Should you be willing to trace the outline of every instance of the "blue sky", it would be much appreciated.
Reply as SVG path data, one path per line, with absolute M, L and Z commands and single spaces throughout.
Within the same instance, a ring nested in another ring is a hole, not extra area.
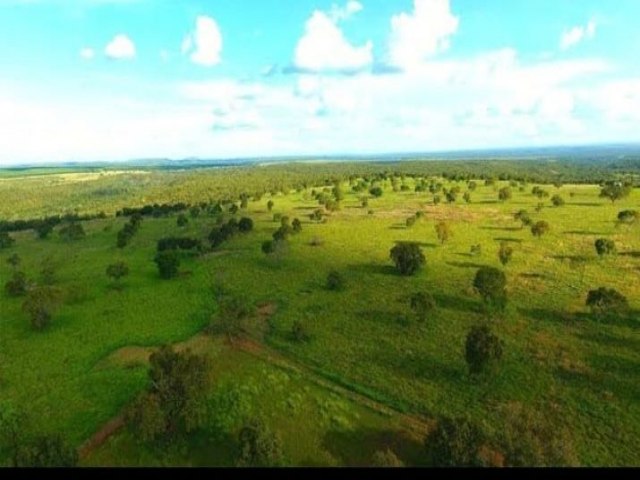
M 0 165 L 27 162 L 85 161 L 159 157 L 223 157 L 372 153 L 640 141 L 640 33 L 635 24 L 640 16 L 638 0 L 317 0 L 0 0 Z

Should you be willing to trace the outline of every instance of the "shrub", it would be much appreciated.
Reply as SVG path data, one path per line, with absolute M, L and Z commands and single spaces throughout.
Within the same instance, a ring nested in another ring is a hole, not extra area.
M 291 226 L 292 226 L 293 233 L 300 233 L 302 230 L 302 225 L 301 221 L 297 218 L 295 218 L 292 222 Z
M 513 249 L 508 243 L 503 241 L 500 245 L 500 248 L 498 252 L 498 256 L 500 261 L 503 266 L 506 266 L 510 261 L 512 257 L 513 253 Z
M 595 245 L 596 253 L 601 257 L 606 255 L 610 255 L 615 254 L 616 250 L 615 242 L 613 240 L 604 238 L 600 238 L 595 241 Z
M 608 289 L 603 287 L 597 288 L 599 289 L 589 291 L 586 301 L 586 305 L 590 308 L 593 313 L 599 316 L 619 315 L 625 313 L 629 307 L 628 302 L 626 297 L 614 289 Z
M 28 292 L 27 296 L 22 305 L 22 310 L 29 315 L 30 319 L 31 325 L 35 330 L 43 330 L 50 322 L 53 315 L 59 306 L 62 300 L 62 293 L 58 288 L 47 286 L 42 286 L 33 289 Z
M 619 212 L 617 217 L 618 223 L 621 224 L 625 224 L 630 225 L 636 223 L 640 218 L 640 213 L 635 210 L 627 210 Z
M 510 187 L 504 187 L 499 190 L 499 195 L 498 193 L 499 199 L 500 201 L 504 202 L 511 199 L 512 197 L 512 191 Z
M 156 263 L 161 279 L 170 279 L 177 276 L 180 264 L 180 260 L 178 252 L 174 250 L 159 251 L 154 258 L 154 262 Z
M 185 214 L 180 214 L 177 216 L 177 220 L 176 222 L 178 227 L 184 227 L 188 225 L 189 221 L 189 220 Z
M 551 201 L 552 203 L 555 207 L 559 207 L 565 205 L 565 201 L 564 200 L 560 195 L 556 194 L 551 197 Z
M 431 294 L 427 292 L 418 292 L 413 294 L 410 298 L 409 304 L 411 309 L 414 313 L 418 321 L 422 322 L 426 321 L 429 314 L 433 312 L 436 308 L 436 304 L 435 300 Z
M 397 456 L 393 451 L 388 448 L 384 450 L 379 450 L 374 453 L 371 464 L 374 467 L 382 467 L 386 468 L 395 467 L 404 467 L 404 464 Z
M 81 239 L 86 236 L 84 229 L 81 224 L 73 222 L 60 229 L 59 233 L 62 238 L 67 241 L 73 241 Z
M 114 264 L 109 265 L 106 270 L 106 275 L 112 279 L 116 282 L 120 282 L 118 281 L 129 274 L 129 268 L 125 263 L 121 261 Z
M 547 233 L 550 229 L 550 225 L 545 221 L 538 221 L 531 227 L 531 231 L 534 236 L 539 237 L 540 237 Z
M 481 326 L 476 326 L 472 327 L 467 336 L 465 346 L 465 358 L 471 374 L 477 374 L 482 372 L 494 362 L 500 359 L 503 353 L 503 342 L 492 334 L 488 326 L 485 325 Z
M 278 435 L 274 434 L 260 419 L 251 419 L 241 429 L 239 435 L 239 451 L 238 466 L 267 467 L 281 466 L 284 462 L 283 457 L 281 441 Z
M 3 249 L 8 248 L 14 245 L 15 241 L 7 232 L 0 232 L 0 249 Z
M 329 290 L 336 291 L 342 291 L 345 287 L 345 281 L 343 276 L 337 271 L 331 271 L 328 275 L 326 285 Z
M 492 267 L 481 267 L 477 272 L 473 282 L 474 288 L 481 296 L 486 305 L 502 310 L 506 305 L 507 296 L 506 291 L 506 275 L 501 271 Z
M 17 297 L 27 294 L 28 284 L 26 276 L 23 272 L 16 271 L 11 278 L 5 284 L 5 291 L 8 296 L 13 297 Z
M 398 271 L 402 275 L 413 275 L 427 262 L 418 244 L 411 242 L 402 242 L 393 247 L 390 251 L 390 257 L 394 262 Z
M 40 435 L 30 441 L 20 450 L 19 455 L 18 466 L 23 467 L 33 467 L 37 468 L 50 467 L 76 467 L 78 460 L 78 454 L 75 448 L 71 446 L 57 433 L 52 435 Z
M 238 227 L 239 231 L 245 233 L 249 232 L 253 230 L 254 223 L 252 219 L 247 217 L 243 217 L 238 223 Z
M 382 196 L 383 195 L 383 191 L 381 187 L 377 186 L 370 188 L 369 192 L 372 196 L 378 198 Z
M 304 324 L 298 320 L 297 320 L 292 323 L 291 335 L 292 339 L 297 342 L 304 342 L 308 341 L 310 337 Z
M 444 244 L 452 235 L 450 227 L 446 222 L 440 221 L 435 226 L 437 237 L 441 244 Z
M 483 441 L 483 435 L 479 428 L 466 419 L 462 418 L 451 419 L 443 418 L 438 421 L 437 426 L 425 437 L 425 446 L 428 459 L 433 467 L 465 467 L 482 466 L 478 454 Z

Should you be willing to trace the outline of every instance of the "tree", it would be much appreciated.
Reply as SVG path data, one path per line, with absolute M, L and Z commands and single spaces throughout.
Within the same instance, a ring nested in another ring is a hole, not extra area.
M 447 191 L 445 195 L 445 196 L 447 203 L 451 204 L 456 202 L 457 198 L 457 193 L 452 189 L 448 191 Z
M 239 451 L 238 466 L 267 467 L 281 466 L 284 462 L 281 441 L 279 437 L 268 428 L 262 420 L 254 418 L 248 421 L 241 429 L 239 435 Z
M 240 232 L 246 233 L 252 231 L 253 229 L 254 224 L 252 219 L 247 217 L 243 217 L 238 223 L 238 228 Z
M 407 228 L 410 228 L 415 225 L 416 221 L 416 217 L 414 216 L 407 218 L 405 224 Z
M 498 309 L 503 310 L 506 305 L 507 298 L 506 289 L 506 277 L 504 272 L 493 267 L 485 267 L 480 268 L 477 272 L 473 282 L 474 288 L 481 296 L 485 304 Z
M 609 199 L 612 203 L 612 205 L 616 201 L 626 197 L 630 194 L 632 189 L 632 185 L 628 183 L 614 182 L 607 182 L 602 188 L 600 193 L 600 197 Z
M 617 218 L 619 224 L 632 225 L 636 223 L 640 220 L 640 213 L 635 210 L 626 210 L 619 212 Z
M 446 222 L 440 220 L 435 226 L 437 237 L 441 244 L 444 244 L 452 235 L 450 227 Z
M 117 283 L 121 280 L 120 279 L 128 275 L 129 273 L 129 267 L 123 262 L 122 261 L 109 265 L 106 269 L 106 275 Z
M 466 203 L 469 204 L 471 203 L 471 196 L 470 192 L 466 192 L 463 194 L 463 198 Z
M 499 190 L 498 194 L 499 198 L 500 201 L 505 202 L 509 200 L 512 198 L 512 191 L 510 187 L 504 187 Z
M 19 454 L 19 466 L 24 467 L 34 467 L 38 468 L 49 467 L 76 467 L 78 460 L 78 454 L 76 449 L 68 444 L 59 434 L 50 434 L 48 435 L 40 435 L 26 444 Z
M 529 213 L 525 210 L 520 210 L 514 214 L 514 219 L 521 222 L 521 228 L 524 228 L 524 226 L 529 226 L 532 224 L 532 220 L 529 215 Z
M 500 248 L 498 252 L 498 256 L 500 261 L 503 266 L 506 266 L 510 261 L 512 257 L 513 253 L 513 249 L 508 243 L 503 241 L 500 245 Z
M 67 241 L 75 241 L 84 238 L 86 235 L 83 227 L 80 223 L 72 222 L 60 229 L 59 233 L 62 238 Z
M 277 242 L 280 241 L 286 241 L 291 233 L 293 232 L 293 228 L 287 224 L 280 226 L 280 228 L 273 233 L 273 240 Z
M 381 467 L 385 468 L 398 467 L 404 467 L 404 464 L 391 449 L 388 448 L 384 450 L 379 450 L 374 453 L 371 464 L 374 467 Z
M 552 203 L 555 207 L 559 207 L 565 205 L 565 201 L 564 200 L 560 195 L 556 194 L 551 197 L 551 201 Z
M 62 297 L 62 293 L 59 288 L 48 286 L 41 286 L 33 289 L 28 292 L 27 296 L 22 305 L 22 310 L 29 315 L 32 327 L 36 330 L 43 330 L 50 322 L 54 313 L 61 304 Z
M 473 181 L 469 181 L 467 186 L 469 190 L 470 191 L 472 192 L 476 190 L 477 188 L 477 182 L 472 180 Z
M 170 279 L 176 277 L 178 274 L 180 263 L 180 258 L 178 252 L 175 250 L 167 250 L 158 252 L 154 258 L 154 262 L 156 263 L 161 279 Z
M 3 249 L 11 247 L 15 242 L 15 240 L 6 232 L 0 232 L 0 249 Z
M 274 204 L 273 200 L 269 200 L 267 203 L 267 208 L 269 212 L 271 212 L 275 204 Z
M 545 221 L 538 221 L 531 227 L 531 231 L 534 236 L 540 238 L 550 230 L 550 225 Z
M 24 413 L 15 408 L 13 404 L 5 401 L 0 402 L 0 461 L 5 458 L 9 460 L 11 466 L 16 467 L 20 466 L 20 456 L 21 450 L 25 441 L 26 432 L 25 431 L 26 417 Z M 0 466 L 4 466 L 1 462 Z
M 181 228 L 187 226 L 189 222 L 189 220 L 185 214 L 180 214 L 177 216 L 177 220 L 176 222 L 177 226 Z
M 472 327 L 467 336 L 465 346 L 465 358 L 471 374 L 478 374 L 484 371 L 494 362 L 500 359 L 503 353 L 503 342 L 491 332 L 487 325 Z
M 434 195 L 433 198 L 433 204 L 436 205 L 440 204 L 441 202 L 441 197 L 438 195 Z
M 192 354 L 189 350 L 182 352 L 175 352 L 171 346 L 163 346 L 149 356 L 150 367 L 148 372 L 150 383 L 146 393 L 140 397 L 126 417 L 144 440 L 154 440 L 163 436 L 173 439 L 178 435 L 192 431 L 204 424 L 206 408 L 206 395 L 209 383 L 209 362 L 205 356 Z
M 369 192 L 372 196 L 378 198 L 382 196 L 383 195 L 383 191 L 381 187 L 377 186 L 370 188 Z
M 292 222 L 291 226 L 294 234 L 295 233 L 296 234 L 301 232 L 302 230 L 302 225 L 301 221 L 297 218 L 295 218 Z
M 21 262 L 21 260 L 20 256 L 16 253 L 13 253 L 7 260 L 7 264 L 9 264 L 15 271 Z
M 344 278 L 340 272 L 334 270 L 328 273 L 326 285 L 329 290 L 335 291 L 339 291 L 344 290 L 345 286 L 345 282 Z
M 212 320 L 212 327 L 214 331 L 227 335 L 229 342 L 233 344 L 233 339 L 240 336 L 246 332 L 246 323 L 254 313 L 254 309 L 246 303 L 242 297 L 230 294 L 226 294 L 220 298 L 218 312 Z
M 427 292 L 418 292 L 411 295 L 409 303 L 411 309 L 419 322 L 423 322 L 427 320 L 428 316 L 435 310 L 437 305 L 435 300 L 431 294 Z
M 591 309 L 592 313 L 599 317 L 610 316 L 615 316 L 623 314 L 627 312 L 629 308 L 628 301 L 626 297 L 614 289 L 608 289 L 604 287 L 597 288 L 599 289 L 589 291 L 586 301 L 586 305 Z
M 398 271 L 402 275 L 413 275 L 427 262 L 418 244 L 413 242 L 401 242 L 394 246 L 390 251 L 390 257 L 394 262 Z
M 598 256 L 602 257 L 606 255 L 610 255 L 615 254 L 616 250 L 615 242 L 613 240 L 604 238 L 600 238 L 595 241 L 595 248 Z
M 50 234 L 53 230 L 53 228 L 54 228 L 52 224 L 48 222 L 40 222 L 35 228 L 36 233 L 39 239 L 46 239 Z
M 310 337 L 308 333 L 306 328 L 302 322 L 296 319 L 292 324 L 291 335 L 294 341 L 299 342 L 304 342 L 308 341 Z
M 425 437 L 425 445 L 427 456 L 432 466 L 441 467 L 473 467 L 482 465 L 479 455 L 479 451 L 483 441 L 482 431 L 466 418 L 441 418 L 436 427 Z
M 28 289 L 28 283 L 24 272 L 16 271 L 13 274 L 12 278 L 8 280 L 5 284 L 5 291 L 8 296 L 12 297 L 16 297 L 21 296 L 26 294 Z

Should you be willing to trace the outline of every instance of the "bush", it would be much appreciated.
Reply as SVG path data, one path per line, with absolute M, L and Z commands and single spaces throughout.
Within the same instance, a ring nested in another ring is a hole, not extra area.
M 13 297 L 17 297 L 27 294 L 28 284 L 26 276 L 23 272 L 14 272 L 12 278 L 8 280 L 5 284 L 5 291 L 8 296 Z
M 551 197 L 551 201 L 552 203 L 555 207 L 559 207 L 565 205 L 565 201 L 564 200 L 560 195 L 556 194 Z
M 23 467 L 33 467 L 37 468 L 50 467 L 76 467 L 78 460 L 78 454 L 75 448 L 71 446 L 58 434 L 52 435 L 41 435 L 30 441 L 20 450 L 19 455 L 18 466 Z
M 400 242 L 390 250 L 390 257 L 394 262 L 398 271 L 402 275 L 412 275 L 418 271 L 426 262 L 426 259 L 417 243 L 409 242 Z
M 374 467 L 382 467 L 386 468 L 395 467 L 404 467 L 404 464 L 391 449 L 387 449 L 385 450 L 379 450 L 374 453 L 371 464 Z
M 275 434 L 259 419 L 251 419 L 244 425 L 239 434 L 239 451 L 238 466 L 249 467 L 269 467 L 280 466 L 284 463 L 281 442 L 279 437 Z
M 109 265 L 106 270 L 106 275 L 112 279 L 116 282 L 120 282 L 118 281 L 129 274 L 129 269 L 125 262 L 120 261 L 114 264 Z
M 492 334 L 488 326 L 485 325 L 481 326 L 476 326 L 472 327 L 467 336 L 465 346 L 465 358 L 471 374 L 477 374 L 482 372 L 494 362 L 500 359 L 503 353 L 503 342 Z
M 378 198 L 382 196 L 383 194 L 383 190 L 381 187 L 377 186 L 370 189 L 369 192 L 372 196 Z
M 254 224 L 252 219 L 247 217 L 243 217 L 238 223 L 238 228 L 240 232 L 246 233 L 252 231 L 253 229 Z
M 499 190 L 499 200 L 503 202 L 504 202 L 511 199 L 512 197 L 512 191 L 510 187 L 504 187 Z
M 640 218 L 640 213 L 635 210 L 627 210 L 619 212 L 617 217 L 618 223 L 621 224 L 625 224 L 630 225 L 636 223 Z
M 439 420 L 436 428 L 429 433 L 425 439 L 425 446 L 428 459 L 433 467 L 472 467 L 483 465 L 478 454 L 483 441 L 483 435 L 479 428 L 466 419 L 462 418 L 451 419 L 445 418 Z
M 436 304 L 435 300 L 431 294 L 427 292 L 418 292 L 413 294 L 410 298 L 409 304 L 411 309 L 414 313 L 418 321 L 422 322 L 426 321 L 429 314 L 433 312 L 436 308 Z
M 60 229 L 59 233 L 62 238 L 67 241 L 75 241 L 84 238 L 86 235 L 84 229 L 81 224 L 73 222 L 64 227 Z
M 513 253 L 513 249 L 508 243 L 503 241 L 500 246 L 500 248 L 498 252 L 498 256 L 500 261 L 503 266 L 506 266 L 510 261 L 512 257 Z
M 301 232 L 302 230 L 302 225 L 301 221 L 297 218 L 295 218 L 292 222 L 291 226 L 294 234 L 295 233 L 296 234 Z
M 444 244 L 452 235 L 450 227 L 446 222 L 440 221 L 435 226 L 437 237 L 441 244 Z
M 6 232 L 0 232 L 0 249 L 3 249 L 11 247 L 15 242 L 15 240 Z
M 595 248 L 598 256 L 602 257 L 602 256 L 615 254 L 616 250 L 615 242 L 612 240 L 604 238 L 600 238 L 595 241 Z
M 62 300 L 62 293 L 58 288 L 47 286 L 40 286 L 29 291 L 25 300 L 22 305 L 22 310 L 29 315 L 30 319 L 31 325 L 35 330 L 43 330 L 50 322 L 53 315 L 59 306 Z
M 297 342 L 304 342 L 308 341 L 310 337 L 305 326 L 299 320 L 295 320 L 292 325 L 291 334 L 292 339 Z
M 339 272 L 335 271 L 331 271 L 328 275 L 326 284 L 328 289 L 334 291 L 342 291 L 345 287 L 345 281 L 343 277 Z
M 481 296 L 486 305 L 502 310 L 506 305 L 507 298 L 506 289 L 506 277 L 504 272 L 492 267 L 481 267 L 477 272 L 473 282 L 474 288 Z
M 534 236 L 539 237 L 540 237 L 547 233 L 550 229 L 550 225 L 545 221 L 538 221 L 531 227 L 531 231 Z
M 627 312 L 629 307 L 628 302 L 626 297 L 614 289 L 608 289 L 604 287 L 597 288 L 599 289 L 589 291 L 586 301 L 586 305 L 590 308 L 593 313 L 599 316 L 619 315 Z
M 178 252 L 174 250 L 159 251 L 154 258 L 154 262 L 156 263 L 161 279 L 170 279 L 177 276 L 180 264 L 180 260 Z

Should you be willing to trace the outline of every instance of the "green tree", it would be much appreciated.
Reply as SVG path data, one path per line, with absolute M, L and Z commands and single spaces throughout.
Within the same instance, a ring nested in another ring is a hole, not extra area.
M 556 194 L 551 197 L 551 201 L 552 203 L 555 207 L 559 207 L 565 205 L 565 201 L 564 200 L 560 195 Z
M 295 218 L 292 222 L 291 226 L 292 226 L 293 233 L 300 233 L 302 230 L 302 225 L 301 221 L 297 218 Z
M 121 261 L 116 263 L 108 265 L 105 272 L 107 276 L 117 283 L 119 283 L 120 279 L 129 275 L 129 268 L 126 263 Z
M 254 309 L 244 301 L 242 297 L 231 294 L 226 294 L 221 297 L 219 301 L 219 308 L 217 313 L 212 320 L 212 326 L 213 330 L 226 335 L 230 343 L 233 343 L 233 339 L 243 335 L 247 329 L 247 323 L 254 313 Z
M 482 465 L 478 454 L 483 442 L 483 434 L 479 428 L 465 418 L 441 418 L 436 427 L 425 437 L 425 446 L 428 459 L 433 467 L 473 467 Z
M 388 448 L 384 450 L 379 450 L 375 452 L 372 458 L 371 465 L 374 467 L 390 468 L 395 467 L 397 468 L 406 466 L 404 464 L 391 449 Z
M 273 200 L 269 200 L 267 203 L 267 208 L 269 212 L 271 212 L 275 204 L 274 204 Z
M 188 225 L 189 221 L 188 217 L 184 214 L 179 214 L 177 217 L 176 223 L 178 227 L 183 228 L 181 227 L 185 227 Z
M 334 271 L 329 272 L 326 283 L 327 289 L 334 291 L 341 291 L 345 289 L 346 284 L 344 278 L 340 272 L 334 270 Z
M 402 275 L 413 275 L 427 262 L 418 244 L 413 242 L 401 242 L 394 246 L 390 251 L 390 257 L 394 262 L 398 271 Z
M 48 286 L 40 286 L 30 290 L 27 295 L 22 305 L 23 311 L 29 315 L 32 327 L 36 330 L 43 330 L 50 322 L 54 313 L 59 307 L 62 301 L 62 291 L 56 287 Z
M 452 235 L 451 229 L 449 225 L 443 221 L 439 221 L 435 226 L 437 237 L 441 244 L 444 244 Z
M 529 226 L 533 224 L 532 220 L 529 214 L 526 210 L 520 210 L 514 214 L 514 219 L 521 222 L 521 228 L 524 228 L 524 226 Z
M 505 202 L 509 200 L 512 198 L 512 191 L 510 187 L 504 187 L 499 190 L 498 194 L 499 198 L 500 201 Z
M 538 221 L 531 227 L 531 231 L 534 236 L 539 238 L 548 233 L 550 229 L 550 225 L 545 221 Z
M 310 336 L 304 324 L 300 320 L 295 320 L 292 325 L 291 334 L 292 339 L 297 342 L 302 343 L 300 342 L 305 342 L 309 340 Z
M 370 188 L 369 192 L 372 196 L 378 198 L 382 196 L 383 195 L 383 191 L 381 187 L 377 186 Z
M 596 252 L 598 256 L 602 257 L 606 255 L 612 255 L 616 253 L 616 248 L 614 240 L 604 238 L 600 238 L 595 241 L 595 246 Z
M 409 305 L 415 316 L 418 321 L 422 322 L 426 321 L 429 315 L 436 309 L 437 305 L 433 296 L 427 292 L 416 292 L 409 298 Z
M 635 210 L 626 210 L 619 212 L 617 218 L 619 224 L 632 225 L 636 223 L 640 220 L 640 213 Z
M 240 232 L 246 233 L 252 231 L 253 229 L 254 224 L 252 219 L 247 217 L 243 217 L 238 223 L 238 228 Z
M 34 467 L 38 468 L 49 467 L 76 467 L 78 460 L 78 454 L 76 449 L 68 444 L 59 434 L 49 434 L 38 436 L 26 444 L 20 452 L 19 466 L 24 467 Z
M 21 259 L 20 257 L 17 253 L 13 253 L 7 260 L 7 264 L 9 264 L 15 271 L 21 263 Z
M 614 289 L 608 289 L 604 287 L 597 288 L 599 289 L 589 291 L 586 301 L 586 304 L 596 316 L 602 317 L 611 316 L 617 316 L 626 313 L 629 308 L 628 301 L 626 297 Z
M 263 421 L 255 418 L 248 421 L 241 429 L 239 435 L 239 449 L 238 466 L 265 467 L 269 467 L 282 466 L 284 462 L 281 441 L 278 435 L 272 432 Z
M 496 361 L 502 357 L 503 351 L 503 342 L 491 332 L 487 325 L 472 327 L 467 336 L 465 346 L 465 358 L 471 374 L 478 374 L 484 371 Z
M 157 253 L 154 259 L 158 269 L 160 277 L 163 279 L 170 279 L 176 277 L 178 274 L 180 263 L 180 258 L 178 252 L 175 250 L 166 250 Z
M 607 182 L 602 188 L 600 193 L 600 197 L 609 199 L 613 203 L 628 196 L 632 190 L 632 185 L 628 183 L 616 182 Z
M 485 267 L 480 268 L 477 272 L 474 278 L 473 285 L 475 289 L 481 296 L 486 305 L 501 310 L 505 308 L 507 300 L 506 285 L 506 277 L 504 272 L 493 267 Z
M 500 261 L 503 266 L 506 266 L 510 261 L 512 257 L 513 253 L 513 249 L 508 243 L 503 241 L 500 245 L 500 248 L 498 252 L 498 256 Z
M 27 293 L 28 289 L 28 284 L 26 276 L 23 272 L 15 271 L 12 276 L 5 284 L 5 292 L 8 296 L 13 297 L 23 296 Z
M 472 203 L 470 202 L 472 201 L 470 192 L 465 192 L 463 195 L 463 197 L 464 201 L 468 204 Z
M 7 232 L 0 232 L 0 249 L 3 249 L 8 248 L 14 245 L 15 241 Z
M 72 222 L 67 225 L 61 228 L 58 234 L 66 241 L 74 241 L 82 239 L 86 236 L 83 226 L 80 223 Z

